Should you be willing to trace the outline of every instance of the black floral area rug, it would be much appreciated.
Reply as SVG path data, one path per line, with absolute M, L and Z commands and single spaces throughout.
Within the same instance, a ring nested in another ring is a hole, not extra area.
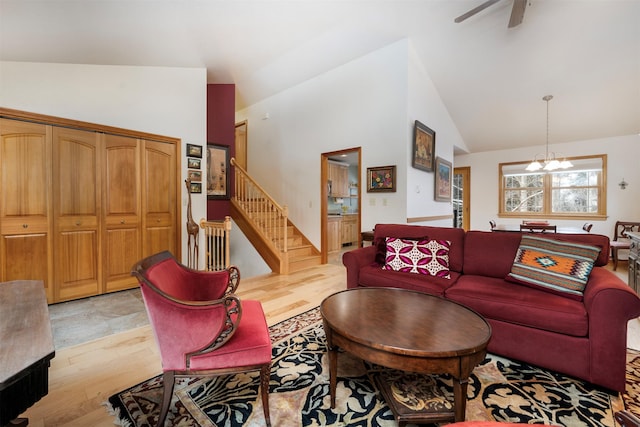
M 449 405 L 453 395 L 451 381 L 448 377 L 413 375 L 369 365 L 345 353 L 339 353 L 336 408 L 330 409 L 328 367 L 325 338 L 319 313 L 317 308 L 270 327 L 273 344 L 273 361 L 270 385 L 270 404 L 271 422 L 274 427 L 329 426 L 393 427 L 397 424 L 391 411 L 371 380 L 371 372 L 382 375 L 390 382 L 394 397 L 405 404 L 419 407 Z M 616 426 L 612 413 L 624 407 L 622 397 L 567 376 L 490 354 L 473 372 L 468 388 L 467 420 L 485 420 L 529 424 L 542 424 L 573 427 Z M 177 427 L 236 426 L 261 427 L 265 425 L 259 392 L 258 372 L 205 379 L 191 378 L 178 381 L 166 424 Z M 118 425 L 130 427 L 155 426 L 161 402 L 162 378 L 158 376 L 111 396 L 106 404 Z M 624 397 L 629 410 L 637 414 L 640 391 L 640 352 L 630 352 L 627 378 L 632 379 Z

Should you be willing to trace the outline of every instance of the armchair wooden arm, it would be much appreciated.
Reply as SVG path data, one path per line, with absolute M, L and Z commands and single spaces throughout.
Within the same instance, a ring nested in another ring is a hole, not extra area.
M 185 362 L 187 369 L 190 367 L 190 362 L 192 357 L 202 355 L 216 350 L 224 345 L 229 340 L 236 330 L 240 322 L 242 315 L 242 307 L 239 299 L 234 295 L 227 295 L 221 300 L 211 303 L 220 304 L 225 308 L 226 315 L 218 331 L 208 344 L 197 350 L 185 354 Z
M 621 410 L 623 411 L 616 412 L 614 415 L 615 420 L 623 427 L 640 427 L 640 418 L 630 412 L 626 410 Z

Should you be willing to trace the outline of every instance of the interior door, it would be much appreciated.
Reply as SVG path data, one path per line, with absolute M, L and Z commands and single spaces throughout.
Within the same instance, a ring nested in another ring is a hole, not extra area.
M 236 123 L 235 128 L 235 158 L 236 162 L 242 169 L 247 170 L 247 121 Z
M 454 215 L 454 227 L 466 230 L 470 229 L 470 167 L 461 167 L 459 168 L 454 168 L 453 185 L 453 198 L 452 196 Z
M 330 211 L 329 206 L 331 197 L 329 193 L 329 183 L 330 179 L 329 170 L 329 159 L 344 161 L 342 155 L 346 156 L 348 163 L 356 169 L 355 176 L 351 177 L 347 175 L 347 181 L 356 181 L 347 187 L 353 190 L 353 194 L 348 194 L 345 198 L 341 198 L 343 203 L 348 203 L 351 211 L 355 213 L 356 219 L 355 224 L 352 226 L 357 234 L 356 243 L 355 247 L 349 247 L 352 249 L 360 245 L 361 215 L 361 191 L 362 187 L 361 152 L 361 147 L 357 147 L 331 152 L 321 154 L 321 230 L 321 261 L 323 264 L 328 262 L 328 253 L 331 252 L 330 243 L 335 239 L 329 239 L 329 233 L 336 233 L 335 224 L 329 225 L 329 215 Z M 338 240 L 341 241 L 341 231 L 338 232 Z M 341 230 L 341 220 L 340 224 L 337 228 Z

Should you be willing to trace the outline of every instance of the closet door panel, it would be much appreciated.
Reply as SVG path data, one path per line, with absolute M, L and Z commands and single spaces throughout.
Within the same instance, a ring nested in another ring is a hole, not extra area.
M 105 277 L 105 291 L 108 292 L 136 287 L 138 282 L 130 274 L 131 267 L 141 258 L 141 236 L 142 230 L 141 209 L 140 172 L 140 140 L 133 138 L 114 135 L 104 135 L 105 142 L 104 159 L 104 188 L 105 254 L 103 262 Z
M 48 301 L 53 302 L 53 276 L 51 268 L 53 261 L 51 254 L 52 243 L 51 198 L 52 185 L 51 181 L 51 126 L 0 118 L 0 230 L 2 241 L 0 245 L 0 280 L 5 281 L 21 279 L 40 280 L 44 283 Z
M 3 276 L 2 281 L 23 280 L 42 280 L 47 278 L 49 274 L 49 266 L 47 262 L 48 256 L 48 252 L 47 248 L 49 239 L 48 233 L 41 233 L 21 234 L 16 233 L 2 235 L 2 253 L 7 255 L 3 257 Z M 48 301 L 52 303 L 52 298 L 48 297 Z
M 176 170 L 176 146 L 172 144 L 150 141 L 144 141 L 143 181 L 144 185 L 143 222 L 144 235 L 143 248 L 143 256 L 148 256 L 161 251 L 167 250 L 178 256 L 177 246 L 178 242 L 176 226 L 177 181 Z
M 109 254 L 107 267 L 108 275 L 108 280 L 106 283 L 106 292 L 131 288 L 137 286 L 137 282 L 131 276 L 131 268 L 135 262 L 131 262 L 132 259 L 138 260 L 140 252 L 140 234 L 138 228 L 120 228 L 110 227 L 107 231 L 105 236 L 106 246 L 105 251 Z
M 99 220 L 100 212 L 101 182 L 101 166 L 99 156 L 99 135 L 95 132 L 53 127 L 54 186 L 54 209 L 55 247 L 54 255 L 55 289 L 54 293 L 56 301 L 61 301 L 100 294 L 102 280 L 100 267 L 101 245 Z

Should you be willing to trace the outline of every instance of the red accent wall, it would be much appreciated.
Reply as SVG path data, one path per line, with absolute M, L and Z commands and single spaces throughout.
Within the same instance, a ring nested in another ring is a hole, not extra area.
M 207 84 L 207 143 L 229 146 L 229 158 L 235 157 L 235 84 Z M 207 200 L 207 220 L 222 220 L 226 216 L 230 215 L 230 200 Z M 231 166 L 229 170 L 230 188 L 231 192 L 234 188 L 234 176 Z

